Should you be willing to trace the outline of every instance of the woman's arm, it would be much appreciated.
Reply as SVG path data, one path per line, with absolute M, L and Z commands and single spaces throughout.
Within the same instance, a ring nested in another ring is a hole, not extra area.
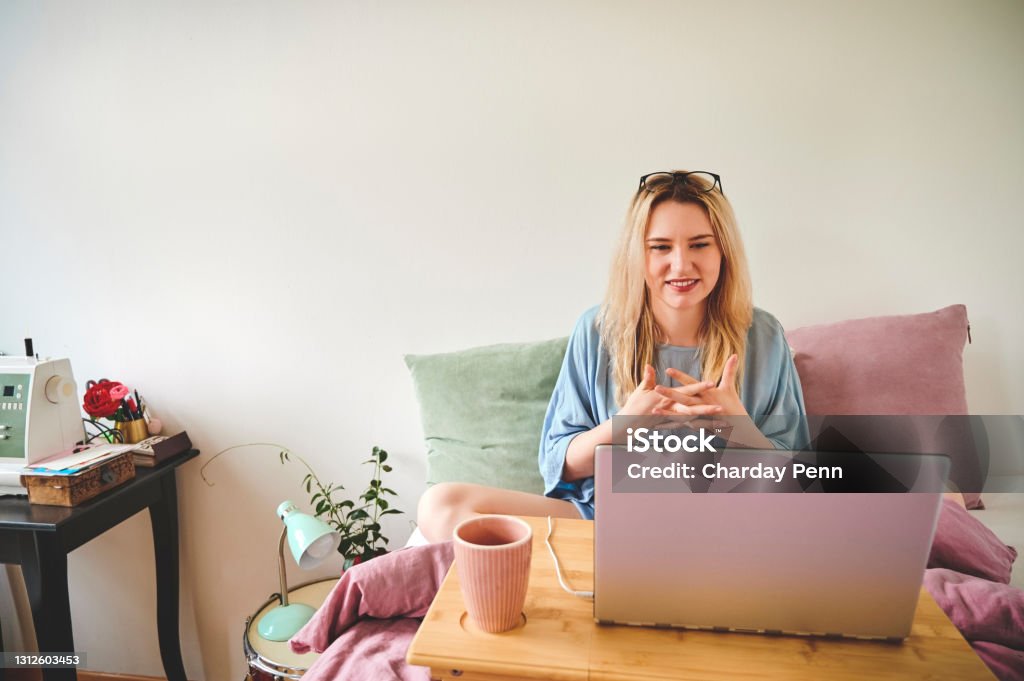
M 587 492 L 579 485 L 566 485 L 563 473 L 568 455 L 567 449 L 573 440 L 598 426 L 601 418 L 608 416 L 599 410 L 602 399 L 594 374 L 594 368 L 600 357 L 599 337 L 594 323 L 596 308 L 584 313 L 578 320 L 569 339 L 560 372 L 555 384 L 542 427 L 538 457 L 540 473 L 544 481 L 544 495 L 569 500 L 586 500 Z
M 612 421 L 610 419 L 590 430 L 579 434 L 571 440 L 567 449 L 562 474 L 562 480 L 572 482 L 594 476 L 594 465 L 595 448 L 599 445 L 612 443 Z

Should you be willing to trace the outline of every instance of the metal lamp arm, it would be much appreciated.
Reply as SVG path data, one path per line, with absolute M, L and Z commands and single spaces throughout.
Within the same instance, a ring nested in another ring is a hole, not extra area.
M 287 533 L 287 525 L 282 530 L 279 541 L 278 560 L 279 583 L 280 591 L 280 598 L 281 606 L 289 606 L 288 595 L 288 590 L 286 580 L 284 550 Z

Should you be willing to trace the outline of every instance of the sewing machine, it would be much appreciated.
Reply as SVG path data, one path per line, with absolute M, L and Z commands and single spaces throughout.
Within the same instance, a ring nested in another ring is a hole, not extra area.
M 39 360 L 31 356 L 19 357 L 0 356 L 0 494 L 27 494 L 20 482 L 21 469 L 40 460 L 71 448 L 84 439 L 84 430 L 76 387 L 69 359 Z

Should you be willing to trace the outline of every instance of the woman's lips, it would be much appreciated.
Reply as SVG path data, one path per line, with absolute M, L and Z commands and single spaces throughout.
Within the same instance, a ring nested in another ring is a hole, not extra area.
M 691 291 L 699 284 L 699 279 L 674 279 L 666 281 L 666 284 L 671 290 L 682 293 Z

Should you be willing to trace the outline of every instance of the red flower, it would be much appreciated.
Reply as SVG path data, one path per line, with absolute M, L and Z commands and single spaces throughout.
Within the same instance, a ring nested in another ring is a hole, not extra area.
M 112 396 L 111 392 L 120 392 L 117 388 L 125 388 L 121 383 L 104 380 L 90 385 L 83 398 L 83 408 L 92 418 L 110 418 L 115 414 L 120 405 L 120 401 Z

